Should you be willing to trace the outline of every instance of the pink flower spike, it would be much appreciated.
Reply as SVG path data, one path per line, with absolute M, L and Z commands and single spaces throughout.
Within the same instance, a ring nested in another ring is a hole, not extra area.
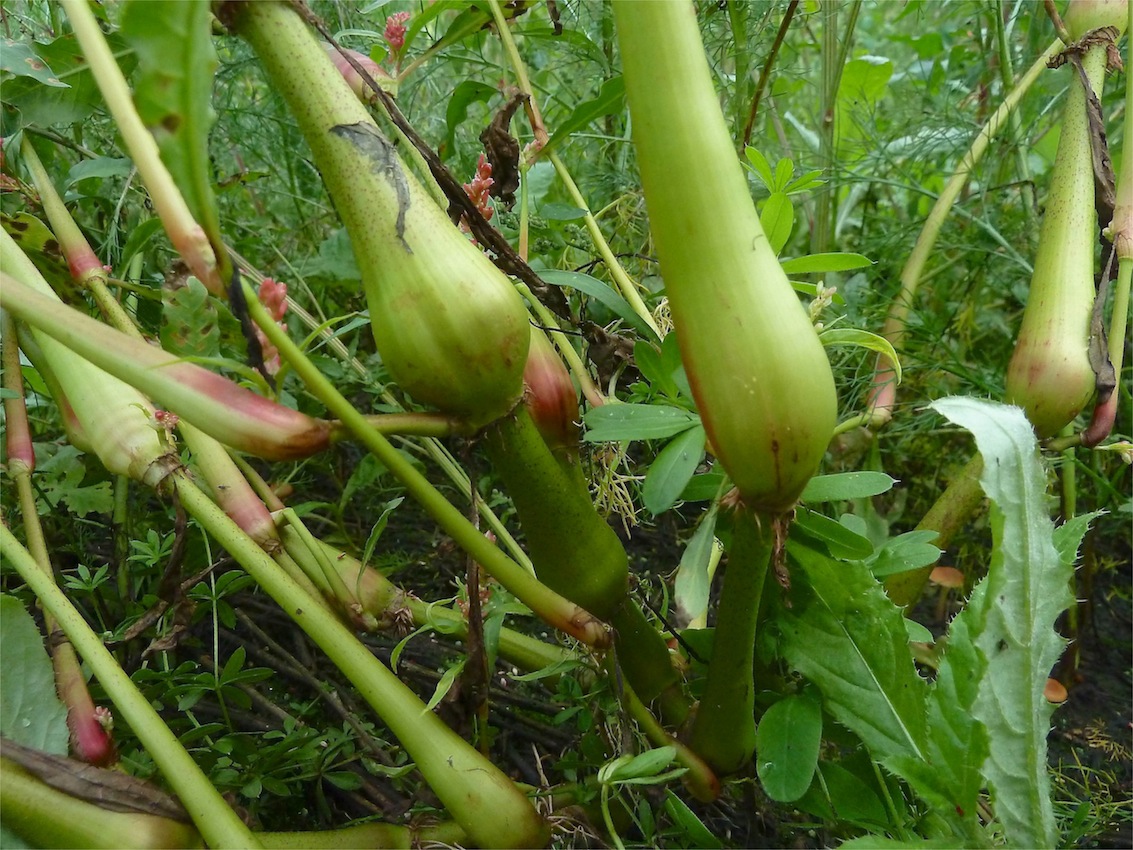
M 287 325 L 282 321 L 287 311 L 287 286 L 269 277 L 265 277 L 259 288 L 258 295 L 261 303 L 283 330 L 287 331 Z M 257 326 L 256 334 L 261 346 L 264 363 L 269 374 L 275 376 L 281 367 L 281 358 L 277 349 Z
M 399 12 L 388 16 L 385 29 L 384 36 L 392 53 L 396 55 L 403 49 L 407 30 L 405 24 L 412 15 L 408 12 Z

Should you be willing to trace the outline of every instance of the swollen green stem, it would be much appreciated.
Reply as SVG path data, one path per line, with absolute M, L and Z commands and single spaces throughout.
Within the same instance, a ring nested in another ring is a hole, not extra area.
M 909 313 L 915 301 L 927 261 L 934 249 L 944 224 L 976 165 L 980 162 L 994 139 L 1008 122 L 1025 94 L 1046 68 L 1048 61 L 1063 47 L 1062 42 L 1055 40 L 1031 65 L 982 128 L 935 202 L 920 232 L 900 275 L 900 290 L 891 304 L 881 334 L 892 343 L 899 355 L 902 349 Z M 873 415 L 872 427 L 879 428 L 891 419 L 896 396 L 896 368 L 886 356 L 878 355 L 868 407 Z
M 406 487 L 409 492 L 447 533 L 491 575 L 547 622 L 590 645 L 605 646 L 611 641 L 608 629 L 595 617 L 548 588 L 492 544 L 468 519 L 439 493 L 383 436 L 369 427 L 364 416 L 356 410 L 303 354 L 287 334 L 278 327 L 258 301 L 250 287 L 245 286 L 249 310 L 253 319 L 312 392 Z
M 698 707 L 689 740 L 690 746 L 719 774 L 733 774 L 750 762 L 755 747 L 754 688 L 754 651 L 759 612 L 776 534 L 785 534 L 784 518 L 740 510 L 735 513 L 732 540 L 722 588 L 706 689 Z
M 5 525 L 0 525 L 0 550 L 6 563 L 15 569 L 55 619 L 71 643 L 90 667 L 122 717 L 145 747 L 210 847 L 253 848 L 260 846 L 255 837 L 227 803 L 165 724 L 63 593 L 42 570 Z

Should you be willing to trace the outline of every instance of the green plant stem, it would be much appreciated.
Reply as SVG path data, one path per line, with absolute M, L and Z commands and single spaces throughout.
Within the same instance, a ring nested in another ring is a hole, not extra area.
M 223 296 L 230 271 L 227 257 L 217 257 L 204 231 L 196 221 L 172 177 L 162 162 L 156 142 L 144 125 L 135 108 L 129 87 L 110 50 L 93 14 L 84 0 L 61 0 L 85 59 L 114 118 L 116 127 L 126 144 L 132 159 L 144 181 L 155 208 L 173 245 L 192 271 L 213 294 Z
M 12 566 L 53 616 L 76 650 L 90 667 L 122 717 L 145 747 L 210 847 L 254 848 L 260 845 L 239 817 L 227 804 L 166 725 L 66 597 L 4 525 L 0 525 L 0 550 L 6 563 Z
M 622 295 L 633 309 L 660 339 L 662 335 L 658 326 L 640 296 L 637 285 L 631 280 L 614 254 L 589 207 L 567 169 L 555 151 L 551 151 L 549 158 L 573 203 L 578 207 L 586 211 L 583 220 L 593 242 L 604 262 L 610 275 Z
M 983 502 L 984 496 L 979 480 L 983 467 L 982 457 L 977 453 L 952 480 L 944 491 L 917 525 L 917 530 L 933 530 L 939 534 L 932 543 L 941 549 L 946 549 L 952 538 L 967 522 Z M 919 569 L 906 571 L 889 576 L 884 583 L 886 591 L 893 602 L 900 606 L 909 607 L 919 599 L 934 565 L 929 565 Z
M 531 846 L 545 839 L 544 825 L 526 798 L 491 762 L 484 758 L 423 705 L 418 697 L 370 652 L 344 624 L 320 606 L 312 605 L 308 593 L 293 581 L 201 491 L 182 474 L 173 479 L 183 506 L 212 537 L 220 542 L 241 565 L 350 680 L 397 737 L 454 818 L 466 829 L 476 844 L 486 845 Z M 493 818 L 484 818 L 484 811 L 492 811 Z
M 586 643 L 596 646 L 608 645 L 610 637 L 608 628 L 593 616 L 548 588 L 492 544 L 465 516 L 450 503 L 381 435 L 368 426 L 364 416 L 357 411 L 304 355 L 290 337 L 272 321 L 250 287 L 244 284 L 250 315 L 315 396 L 402 482 L 413 497 L 469 555 L 475 558 L 488 573 L 547 622 Z
M 921 230 L 900 275 L 900 289 L 890 306 L 881 334 L 890 341 L 899 355 L 902 349 L 909 312 L 914 304 L 925 266 L 935 247 L 941 231 L 956 201 L 977 164 L 981 161 L 991 142 L 1008 122 L 1022 98 L 1047 67 L 1047 63 L 1062 47 L 1062 41 L 1055 41 L 1048 46 L 1023 75 L 981 129 L 938 197 Z M 872 427 L 880 428 L 891 419 L 896 397 L 895 366 L 886 356 L 878 355 L 868 407 L 874 416 Z
M 0 758 L 0 803 L 6 827 L 36 846 L 115 850 L 148 850 L 159 847 L 204 848 L 201 834 L 188 824 L 149 814 L 116 812 L 70 795 L 48 785 L 6 758 Z
M 751 759 L 755 746 L 754 693 L 754 650 L 760 607 L 778 525 L 782 518 L 741 510 L 735 512 L 731 545 L 721 593 L 706 689 L 700 702 L 689 738 L 690 747 L 718 774 L 729 775 L 742 769 Z

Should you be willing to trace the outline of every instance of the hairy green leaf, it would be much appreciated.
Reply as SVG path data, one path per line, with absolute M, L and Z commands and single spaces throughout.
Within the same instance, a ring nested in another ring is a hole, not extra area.
M 1045 504 L 1046 480 L 1033 430 L 1020 409 L 975 399 L 947 397 L 929 405 L 950 420 L 972 432 L 984 461 L 980 482 L 991 503 L 993 551 L 987 577 L 971 603 L 973 622 L 969 624 L 976 644 L 987 666 L 972 708 L 973 716 L 986 727 L 991 747 L 982 769 L 993 790 L 996 812 L 1011 847 L 1050 847 L 1059 844 L 1051 802 L 1046 744 L 1053 707 L 1043 696 L 1046 680 L 1066 643 L 1054 630 L 1056 619 L 1073 601 L 1068 587 L 1073 571 L 1054 546 L 1054 529 Z
M 57 755 L 67 755 L 68 739 L 65 708 L 56 695 L 53 667 L 44 647 L 44 639 L 31 616 L 21 602 L 13 596 L 0 595 L 0 734 L 18 743 Z

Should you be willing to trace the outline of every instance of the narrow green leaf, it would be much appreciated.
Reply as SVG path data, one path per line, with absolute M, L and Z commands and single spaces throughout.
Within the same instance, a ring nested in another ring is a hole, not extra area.
M 624 107 L 625 89 L 624 80 L 620 75 L 604 82 L 595 98 L 577 105 L 568 118 L 559 124 L 555 133 L 544 147 L 541 153 L 548 154 L 575 132 L 589 126 L 591 122 L 601 117 L 621 112 Z
M 885 355 L 895 365 L 896 379 L 899 384 L 903 378 L 899 358 L 891 343 L 885 338 L 873 333 L 859 329 L 839 328 L 833 328 L 820 332 L 819 336 L 820 340 L 825 347 L 840 345 L 849 345 L 862 347 Z
M 838 272 L 858 269 L 872 266 L 873 262 L 863 255 L 855 253 L 843 253 L 839 252 L 814 254 L 780 261 L 782 268 L 788 274 L 800 274 Z
M 878 495 L 889 491 L 897 481 L 883 472 L 869 471 L 854 472 L 815 476 L 808 483 L 799 500 L 805 502 L 824 502 L 850 500 Z
M 630 780 L 656 776 L 671 764 L 676 754 L 676 747 L 667 746 L 648 750 L 628 759 L 624 756 L 613 762 L 614 766 L 605 777 L 605 783 L 626 782 Z
M 822 713 L 820 703 L 807 695 L 791 695 L 777 702 L 767 710 L 758 725 L 756 739 L 757 771 L 764 789 L 770 798 L 779 802 L 792 802 L 802 797 L 810 786 L 817 766 L 822 736 Z
M 774 191 L 775 187 L 775 182 L 770 165 L 765 156 L 758 150 L 750 145 L 745 148 L 745 155 L 755 173 L 769 192 Z
M 587 214 L 588 210 L 571 205 L 559 202 L 549 202 L 541 205 L 538 211 L 540 216 L 549 221 L 572 221 L 584 218 Z
M 1021 409 L 970 398 L 946 398 L 929 405 L 951 421 L 971 431 L 984 461 L 980 482 L 992 505 L 993 554 L 975 609 L 979 619 L 971 623 L 974 641 L 987 664 L 971 713 L 987 728 L 990 752 L 982 770 L 993 791 L 996 812 L 1010 845 L 1018 847 L 1048 847 L 1058 845 L 1047 762 L 1047 741 L 1053 707 L 1043 696 L 1046 679 L 1066 644 L 1054 629 L 1057 618 L 1072 602 L 1069 586 L 1073 570 L 1054 546 L 1054 529 L 1046 509 L 1046 480 L 1033 431 Z
M 908 532 L 886 541 L 881 548 L 869 562 L 872 573 L 878 578 L 934 564 L 940 557 L 942 551 L 930 542 L 939 537 L 936 531 L 921 530 Z
M 682 555 L 675 579 L 674 594 L 677 609 L 688 621 L 702 614 L 706 609 L 709 601 L 711 580 L 708 569 L 713 550 L 716 545 L 715 535 L 717 508 L 715 504 L 706 511 L 688 542 Z
M 926 749 L 926 684 L 917 673 L 909 649 L 902 610 L 892 603 L 862 563 L 838 562 L 789 540 L 787 547 L 792 564 L 801 569 L 792 569 L 791 608 L 781 607 L 777 616 L 783 651 L 790 664 L 821 689 L 827 711 L 862 739 L 876 758 L 907 756 L 923 761 Z
M 706 434 L 702 426 L 697 425 L 685 431 L 672 440 L 658 455 L 647 472 L 642 491 L 643 500 L 647 509 L 656 516 L 670 508 L 677 500 L 703 458 L 705 450 Z
M 471 0 L 438 0 L 436 2 L 429 4 L 409 22 L 404 39 L 402 51 L 407 52 L 419 33 L 431 22 L 444 12 L 456 9 L 463 9 L 469 6 Z
M 451 689 L 462 672 L 469 658 L 465 656 L 446 670 L 439 679 L 433 694 L 422 713 L 426 713 L 433 710 Z
M 786 194 L 781 192 L 774 192 L 764 203 L 760 215 L 761 223 L 773 250 L 777 254 L 781 251 L 790 237 L 794 224 L 794 211 L 792 202 Z
M 661 405 L 639 404 L 610 404 L 597 408 L 593 408 L 585 414 L 584 419 L 587 429 L 584 440 L 588 442 L 599 442 L 650 439 L 660 439 L 674 436 L 699 424 L 699 417 L 685 409 Z
M 559 270 L 539 269 L 538 274 L 546 282 L 556 286 L 573 288 L 598 300 L 632 327 L 651 339 L 656 339 L 656 335 L 620 294 L 607 284 L 591 276 L 578 272 Z
M 836 558 L 852 560 L 862 560 L 875 554 L 872 542 L 836 521 L 824 515 L 799 506 L 796 510 L 796 520 L 791 529 L 792 536 L 801 535 L 819 542 Z
M 712 850 L 718 850 L 723 847 L 719 839 L 710 831 L 690 808 L 670 789 L 665 799 L 665 809 L 676 824 L 682 829 L 689 840 L 690 846 Z
M 726 477 L 723 472 L 713 471 L 706 473 L 694 475 L 680 496 L 681 501 L 706 501 L 714 499 L 718 493 Z
M 185 0 L 175 3 L 153 3 L 142 0 L 130 0 L 121 11 L 121 32 L 138 57 L 139 71 L 134 83 L 135 102 L 140 116 L 153 133 L 164 161 L 194 216 L 214 246 L 220 246 L 222 242 L 208 148 L 208 135 L 216 117 L 211 104 L 213 78 L 218 62 L 212 39 L 212 17 L 210 3 L 205 0 Z

